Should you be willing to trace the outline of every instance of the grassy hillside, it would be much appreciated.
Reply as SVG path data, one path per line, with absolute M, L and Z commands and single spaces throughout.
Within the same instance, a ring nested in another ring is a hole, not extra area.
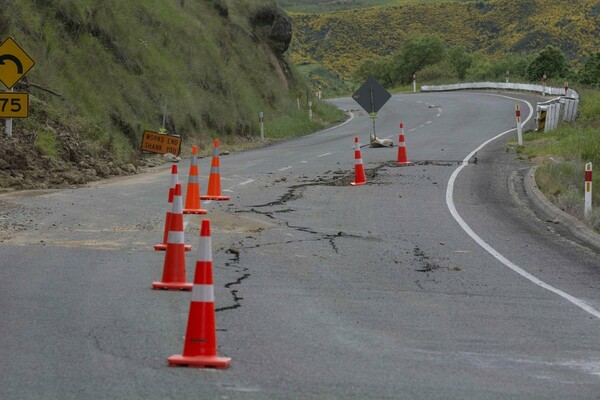
M 536 51 L 550 44 L 560 47 L 569 60 L 580 61 L 600 47 L 600 5 L 597 0 L 488 0 L 475 2 L 440 2 L 421 4 L 412 3 L 393 6 L 350 10 L 321 15 L 311 14 L 292 14 L 295 33 L 292 43 L 292 59 L 299 65 L 318 64 L 345 79 L 350 79 L 353 71 L 367 59 L 380 59 L 397 51 L 407 38 L 426 33 L 435 33 L 450 46 L 461 45 L 469 52 L 480 51 L 492 57 L 499 57 L 511 53 L 523 53 Z
M 212 146 L 212 138 L 218 135 L 226 143 L 234 137 L 251 138 L 259 135 L 258 112 L 264 111 L 268 122 L 273 123 L 296 107 L 296 98 L 306 92 L 306 85 L 286 57 L 286 16 L 272 0 L 128 0 L 4 0 L 0 9 L 0 40 L 12 36 L 37 63 L 17 89 L 31 92 L 31 118 L 15 121 L 15 137 L 31 142 L 47 157 L 79 164 L 84 154 L 73 154 L 64 137 L 77 142 L 74 153 L 84 153 L 120 163 L 135 162 L 139 154 L 139 142 L 144 129 L 157 130 L 162 126 L 165 101 L 168 111 L 166 130 L 182 135 L 186 148 L 192 142 L 206 148 Z M 312 124 L 286 122 L 285 127 L 297 133 L 313 130 L 340 116 L 325 116 L 323 106 Z

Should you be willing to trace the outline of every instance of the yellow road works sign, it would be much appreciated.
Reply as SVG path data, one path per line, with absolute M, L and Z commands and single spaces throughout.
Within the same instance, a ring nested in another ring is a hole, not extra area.
M 181 137 L 177 136 L 168 135 L 150 131 L 145 131 L 143 135 L 141 147 L 142 151 L 163 154 L 170 153 L 178 156 L 180 152 L 181 142 Z
M 33 67 L 35 63 L 19 45 L 10 36 L 0 45 L 0 80 L 7 88 L 11 88 Z
M 27 118 L 29 115 L 29 97 L 28 93 L 10 92 L 0 92 L 0 118 Z

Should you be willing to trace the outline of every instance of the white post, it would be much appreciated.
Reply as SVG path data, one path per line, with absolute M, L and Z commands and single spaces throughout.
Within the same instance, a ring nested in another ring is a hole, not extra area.
M 542 95 L 545 96 L 546 90 L 547 76 L 545 73 L 543 76 L 543 90 Z
M 13 120 L 12 118 L 8 118 L 6 121 L 6 133 L 8 137 L 12 137 L 13 124 Z M 13 88 L 12 88 L 7 91 L 12 92 L 13 92 Z
M 413 74 L 413 93 L 416 93 L 416 76 L 417 75 Z
M 520 105 L 517 104 L 515 107 L 516 113 L 517 132 L 518 138 L 518 142 L 519 146 L 523 146 L 522 126 L 521 121 L 521 116 Z
M 297 104 L 298 110 L 302 109 L 300 107 L 300 100 L 301 99 L 297 98 Z
M 586 219 L 590 218 L 592 207 L 592 162 L 585 164 L 585 199 L 584 212 Z
M 167 110 L 167 101 L 165 98 L 164 110 L 162 126 L 163 131 L 164 130 L 166 126 Z
M 312 120 L 312 101 L 309 101 L 308 103 L 309 111 L 308 109 L 309 120 L 313 121 Z
M 320 85 L 318 89 L 318 95 L 317 97 L 320 101 L 322 97 L 322 90 Z
M 259 113 L 260 129 L 261 140 L 264 140 L 264 114 L 265 113 L 261 112 Z

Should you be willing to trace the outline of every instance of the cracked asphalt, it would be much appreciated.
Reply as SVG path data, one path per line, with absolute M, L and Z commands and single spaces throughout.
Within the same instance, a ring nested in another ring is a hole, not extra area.
M 339 128 L 259 149 L 221 157 L 222 186 L 232 201 L 202 203 L 211 222 L 219 355 L 233 358 L 231 368 L 223 371 L 169 368 L 165 358 L 182 351 L 190 293 L 153 291 L 149 286 L 161 273 L 164 254 L 151 249 L 162 237 L 169 169 L 163 168 L 138 176 L 115 179 L 76 189 L 12 193 L 0 195 L 0 319 L 0 397 L 4 399 L 204 398 L 233 399 L 359 398 L 470 399 L 600 398 L 600 320 L 507 268 L 472 239 L 451 215 L 445 199 L 449 179 L 468 154 L 486 140 L 514 127 L 514 99 L 479 93 L 394 95 L 377 119 L 378 137 L 397 139 L 399 121 L 405 121 L 408 158 L 416 164 L 400 168 L 396 163 L 397 148 L 361 148 L 368 181 L 365 186 L 351 187 L 354 176 L 353 136 L 367 144 L 372 120 L 349 99 L 333 100 L 340 107 L 352 111 L 354 119 Z M 454 198 L 458 212 L 476 233 L 499 252 L 540 279 L 600 310 L 600 256 L 568 236 L 566 231 L 535 216 L 525 195 L 521 179 L 528 165 L 508 149 L 505 136 L 482 148 L 457 177 Z M 186 216 L 186 242 L 195 246 L 186 256 L 188 278 L 192 278 L 200 216 Z M 201 185 L 205 190 L 210 158 L 200 162 Z M 187 182 L 187 159 L 180 163 L 180 181 Z M 533 96 L 513 94 L 531 101 Z

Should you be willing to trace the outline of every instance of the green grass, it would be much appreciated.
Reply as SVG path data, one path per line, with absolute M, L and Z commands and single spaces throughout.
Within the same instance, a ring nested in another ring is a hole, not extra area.
M 570 124 L 561 124 L 558 129 L 548 132 L 532 132 L 524 135 L 524 146 L 518 148 L 518 152 L 540 164 L 536 172 L 536 180 L 538 185 L 547 198 L 563 210 L 583 220 L 584 184 L 585 164 L 591 161 L 596 170 L 600 169 L 600 91 L 582 90 L 581 95 L 580 116 L 577 122 Z M 587 223 L 594 229 L 600 233 L 600 173 L 594 173 L 593 180 L 592 202 L 593 206 L 592 218 Z
M 37 137 L 35 141 L 35 147 L 43 154 L 51 157 L 56 160 L 60 159 L 59 148 L 59 143 L 56 137 L 55 133 L 47 130 L 39 131 Z

